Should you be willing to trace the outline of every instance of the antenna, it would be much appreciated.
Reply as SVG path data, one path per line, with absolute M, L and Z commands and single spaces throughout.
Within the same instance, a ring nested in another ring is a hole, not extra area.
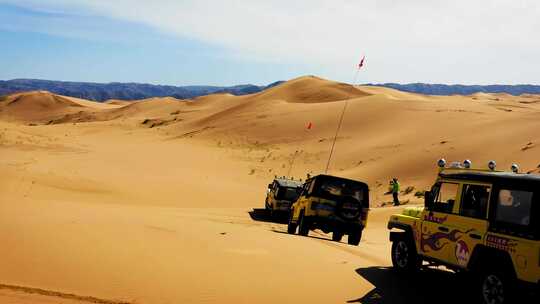
M 330 152 L 326 167 L 325 172 L 327 175 L 330 164 L 333 153 L 335 146 L 336 141 L 342 124 L 344 115 L 348 104 L 348 100 L 346 100 L 342 111 L 338 125 L 333 141 Z
M 325 174 L 327 174 L 333 154 L 335 146 L 342 124 L 344 116 L 345 113 L 348 105 L 349 100 L 352 96 L 352 93 L 346 101 L 345 99 L 345 103 L 342 111 L 340 117 L 339 121 L 334 138 L 332 144 L 328 160 L 326 166 L 325 170 Z M 353 92 L 355 83 L 356 83 L 358 75 L 360 70 L 363 66 L 364 65 L 365 55 L 364 55 L 361 60 L 355 72 L 353 82 L 351 85 L 351 93 Z

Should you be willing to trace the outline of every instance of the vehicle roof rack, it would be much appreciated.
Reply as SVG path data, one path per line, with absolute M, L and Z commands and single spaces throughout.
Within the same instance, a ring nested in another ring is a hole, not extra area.
M 496 161 L 492 160 L 488 161 L 487 168 L 472 168 L 472 162 L 468 158 L 462 162 L 456 161 L 448 163 L 443 157 L 436 162 L 439 168 L 439 172 L 447 171 L 456 172 L 462 171 L 465 172 L 505 172 L 503 171 L 497 170 L 497 165 Z M 514 163 L 510 167 L 512 173 L 519 173 L 520 168 L 518 164 Z

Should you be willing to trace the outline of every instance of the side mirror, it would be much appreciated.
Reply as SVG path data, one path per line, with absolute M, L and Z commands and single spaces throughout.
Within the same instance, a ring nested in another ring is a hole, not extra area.
M 433 195 L 431 191 L 426 191 L 424 195 L 425 203 L 426 210 L 427 209 L 431 209 L 434 203 L 434 199 Z

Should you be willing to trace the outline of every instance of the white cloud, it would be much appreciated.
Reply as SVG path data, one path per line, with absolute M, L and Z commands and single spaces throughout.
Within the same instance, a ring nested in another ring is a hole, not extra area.
M 394 1 L 390 0 L 281 0 L 181 1 L 165 0 L 143 1 L 115 0 L 61 0 L 39 1 L 18 0 L 7 2 L 45 10 L 63 11 L 97 15 L 145 24 L 165 32 L 210 43 L 230 50 L 241 58 L 266 62 L 298 62 L 320 68 L 321 75 L 349 81 L 352 67 L 363 53 L 367 53 L 366 79 L 371 81 L 491 83 L 539 82 L 535 74 L 540 67 L 540 59 L 532 55 L 540 53 L 540 2 L 533 0 L 457 0 L 453 1 L 431 0 Z

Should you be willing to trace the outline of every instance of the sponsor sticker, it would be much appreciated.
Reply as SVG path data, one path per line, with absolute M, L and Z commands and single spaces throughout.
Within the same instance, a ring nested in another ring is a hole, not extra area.
M 424 217 L 424 220 L 427 221 L 441 224 L 442 223 L 446 222 L 447 218 L 448 220 L 448 215 L 439 217 L 431 213 L 430 214 L 426 214 Z
M 517 242 L 511 239 L 494 235 L 488 235 L 486 238 L 486 242 L 487 246 L 513 253 L 515 253 L 515 247 L 517 246 Z

